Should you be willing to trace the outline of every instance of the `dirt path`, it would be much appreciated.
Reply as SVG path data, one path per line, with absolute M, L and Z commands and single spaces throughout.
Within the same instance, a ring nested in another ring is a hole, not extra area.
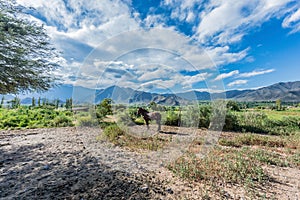
M 175 158 L 184 150 L 175 145 L 173 149 L 150 153 L 130 151 L 95 139 L 100 135 L 100 130 L 95 128 L 54 128 L 52 129 L 44 129 L 13 131 L 0 131 L 0 199 L 77 199 L 81 200 L 88 199 L 200 199 L 206 195 L 207 190 L 206 186 L 200 184 L 183 182 L 171 174 L 164 166 L 167 162 Z M 299 185 L 283 185 L 274 183 L 274 187 L 279 187 L 273 191 L 275 196 L 292 197 L 289 199 L 297 199 L 299 192 Z M 235 191 L 240 194 L 237 187 L 234 192 L 229 188 L 226 199 L 240 199 L 243 195 L 234 195 Z M 189 141 L 188 134 L 177 134 L 175 137 L 183 138 L 183 141 Z M 175 129 L 164 133 L 166 137 L 173 136 Z M 299 175 L 299 170 L 289 175 L 298 180 L 295 176 Z M 288 191 L 287 195 L 279 195 L 283 188 Z M 279 176 L 277 180 L 281 180 Z
M 122 149 L 109 147 L 109 145 L 97 143 L 95 138 L 99 133 L 99 129 L 87 129 L 61 128 L 59 129 L 46 129 L 19 131 L 10 131 L 1 133 L 0 153 L 1 157 L 0 164 L 0 198 L 3 199 L 153 199 L 160 199 L 167 196 L 168 190 L 160 183 L 151 179 L 151 173 L 143 173 L 147 171 L 135 161 L 135 153 L 122 151 Z
M 0 199 L 94 199 L 181 199 L 182 194 L 189 193 L 194 190 L 189 184 L 181 182 L 170 173 L 164 166 L 162 154 L 168 152 L 157 152 L 153 154 L 129 151 L 95 139 L 100 135 L 100 130 L 95 128 L 54 128 L 50 129 L 44 129 L 13 131 L 0 131 Z

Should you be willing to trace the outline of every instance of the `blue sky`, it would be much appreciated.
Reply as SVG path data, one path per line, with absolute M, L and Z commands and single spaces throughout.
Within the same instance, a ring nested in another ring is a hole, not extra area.
M 61 77 L 66 84 L 78 85 L 91 88 L 104 88 L 114 84 L 154 92 L 172 91 L 177 92 L 195 89 L 202 91 L 213 91 L 254 88 L 270 85 L 278 82 L 299 81 L 300 57 L 300 2 L 296 0 L 182 0 L 96 0 L 55 0 L 51 1 L 37 0 L 17 0 L 18 3 L 31 8 L 26 11 L 32 20 L 44 25 L 56 48 L 63 53 L 60 62 L 62 67 L 54 73 Z

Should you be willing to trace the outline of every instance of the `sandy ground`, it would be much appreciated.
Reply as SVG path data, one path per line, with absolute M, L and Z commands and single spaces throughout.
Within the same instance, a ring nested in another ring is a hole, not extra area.
M 162 133 L 167 137 L 175 137 L 174 142 L 169 148 L 156 152 L 135 152 L 118 147 L 106 142 L 97 140 L 101 130 L 94 128 L 71 128 L 59 128 L 11 131 L 0 131 L 0 199 L 77 199 L 81 200 L 88 199 L 202 199 L 210 189 L 199 183 L 188 183 L 179 179 L 166 169 L 165 165 L 178 157 L 185 149 L 182 144 L 191 140 L 189 130 L 170 129 Z M 277 181 L 270 186 L 262 189 L 271 192 L 275 198 L 288 199 L 300 199 L 300 171 L 296 169 L 270 167 L 266 170 L 272 173 Z M 211 199 L 243 199 L 243 194 L 238 187 L 219 186 L 225 191 L 223 196 L 216 196 Z

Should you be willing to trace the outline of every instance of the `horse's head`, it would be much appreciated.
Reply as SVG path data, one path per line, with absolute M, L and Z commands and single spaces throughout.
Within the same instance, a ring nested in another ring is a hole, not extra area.
M 139 107 L 136 115 L 138 115 L 138 116 L 142 114 L 142 110 L 144 110 L 140 107 Z
M 144 114 L 148 113 L 148 111 L 140 107 L 139 106 L 137 113 L 137 115 L 146 115 Z

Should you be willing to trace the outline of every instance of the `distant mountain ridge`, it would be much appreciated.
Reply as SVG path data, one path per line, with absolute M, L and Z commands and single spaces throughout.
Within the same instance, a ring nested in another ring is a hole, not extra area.
M 297 81 L 293 82 L 282 82 L 274 84 L 270 86 L 264 87 L 254 90 L 245 91 L 242 93 L 233 97 L 233 99 L 235 99 L 241 101 L 276 101 L 274 100 L 280 99 L 285 102 L 300 101 L 300 81 Z
M 191 91 L 181 93 L 171 94 L 160 94 L 134 90 L 130 88 L 125 88 L 117 86 L 112 86 L 105 89 L 100 90 L 96 90 L 95 102 L 99 102 L 105 98 L 112 98 L 115 102 L 122 103 L 148 103 L 153 101 L 159 104 L 174 105 L 178 105 L 185 104 L 189 102 L 194 100 L 201 101 L 207 101 L 211 100 L 211 96 L 214 95 L 214 97 L 224 97 L 224 93 L 214 93 L 210 94 L 209 92 Z M 235 90 L 230 90 L 225 92 L 226 98 L 238 101 L 275 101 L 279 99 L 286 102 L 300 102 L 300 81 L 296 81 L 294 82 L 282 82 L 278 83 L 268 86 L 257 89 Z
M 207 101 L 211 100 L 211 96 L 218 97 L 224 97 L 226 94 L 226 98 L 238 101 L 275 101 L 279 99 L 286 102 L 300 102 L 300 81 L 295 81 L 293 82 L 282 82 L 256 89 L 236 90 L 230 90 L 223 93 L 214 93 L 195 91 L 191 91 L 174 94 L 163 94 L 153 93 L 135 90 L 134 89 L 116 86 L 112 86 L 105 89 L 95 89 L 97 90 L 81 87 L 82 86 L 63 85 L 60 87 L 54 88 L 47 92 L 42 94 L 34 94 L 21 97 L 23 103 L 29 104 L 31 102 L 29 98 L 33 97 L 38 98 L 39 96 L 42 98 L 46 98 L 50 100 L 57 99 L 64 101 L 68 98 L 72 98 L 79 103 L 92 102 L 98 103 L 105 98 L 110 98 L 117 103 L 148 103 L 152 101 L 164 105 L 182 105 L 194 100 L 199 101 Z M 7 96 L 11 100 L 11 95 Z

